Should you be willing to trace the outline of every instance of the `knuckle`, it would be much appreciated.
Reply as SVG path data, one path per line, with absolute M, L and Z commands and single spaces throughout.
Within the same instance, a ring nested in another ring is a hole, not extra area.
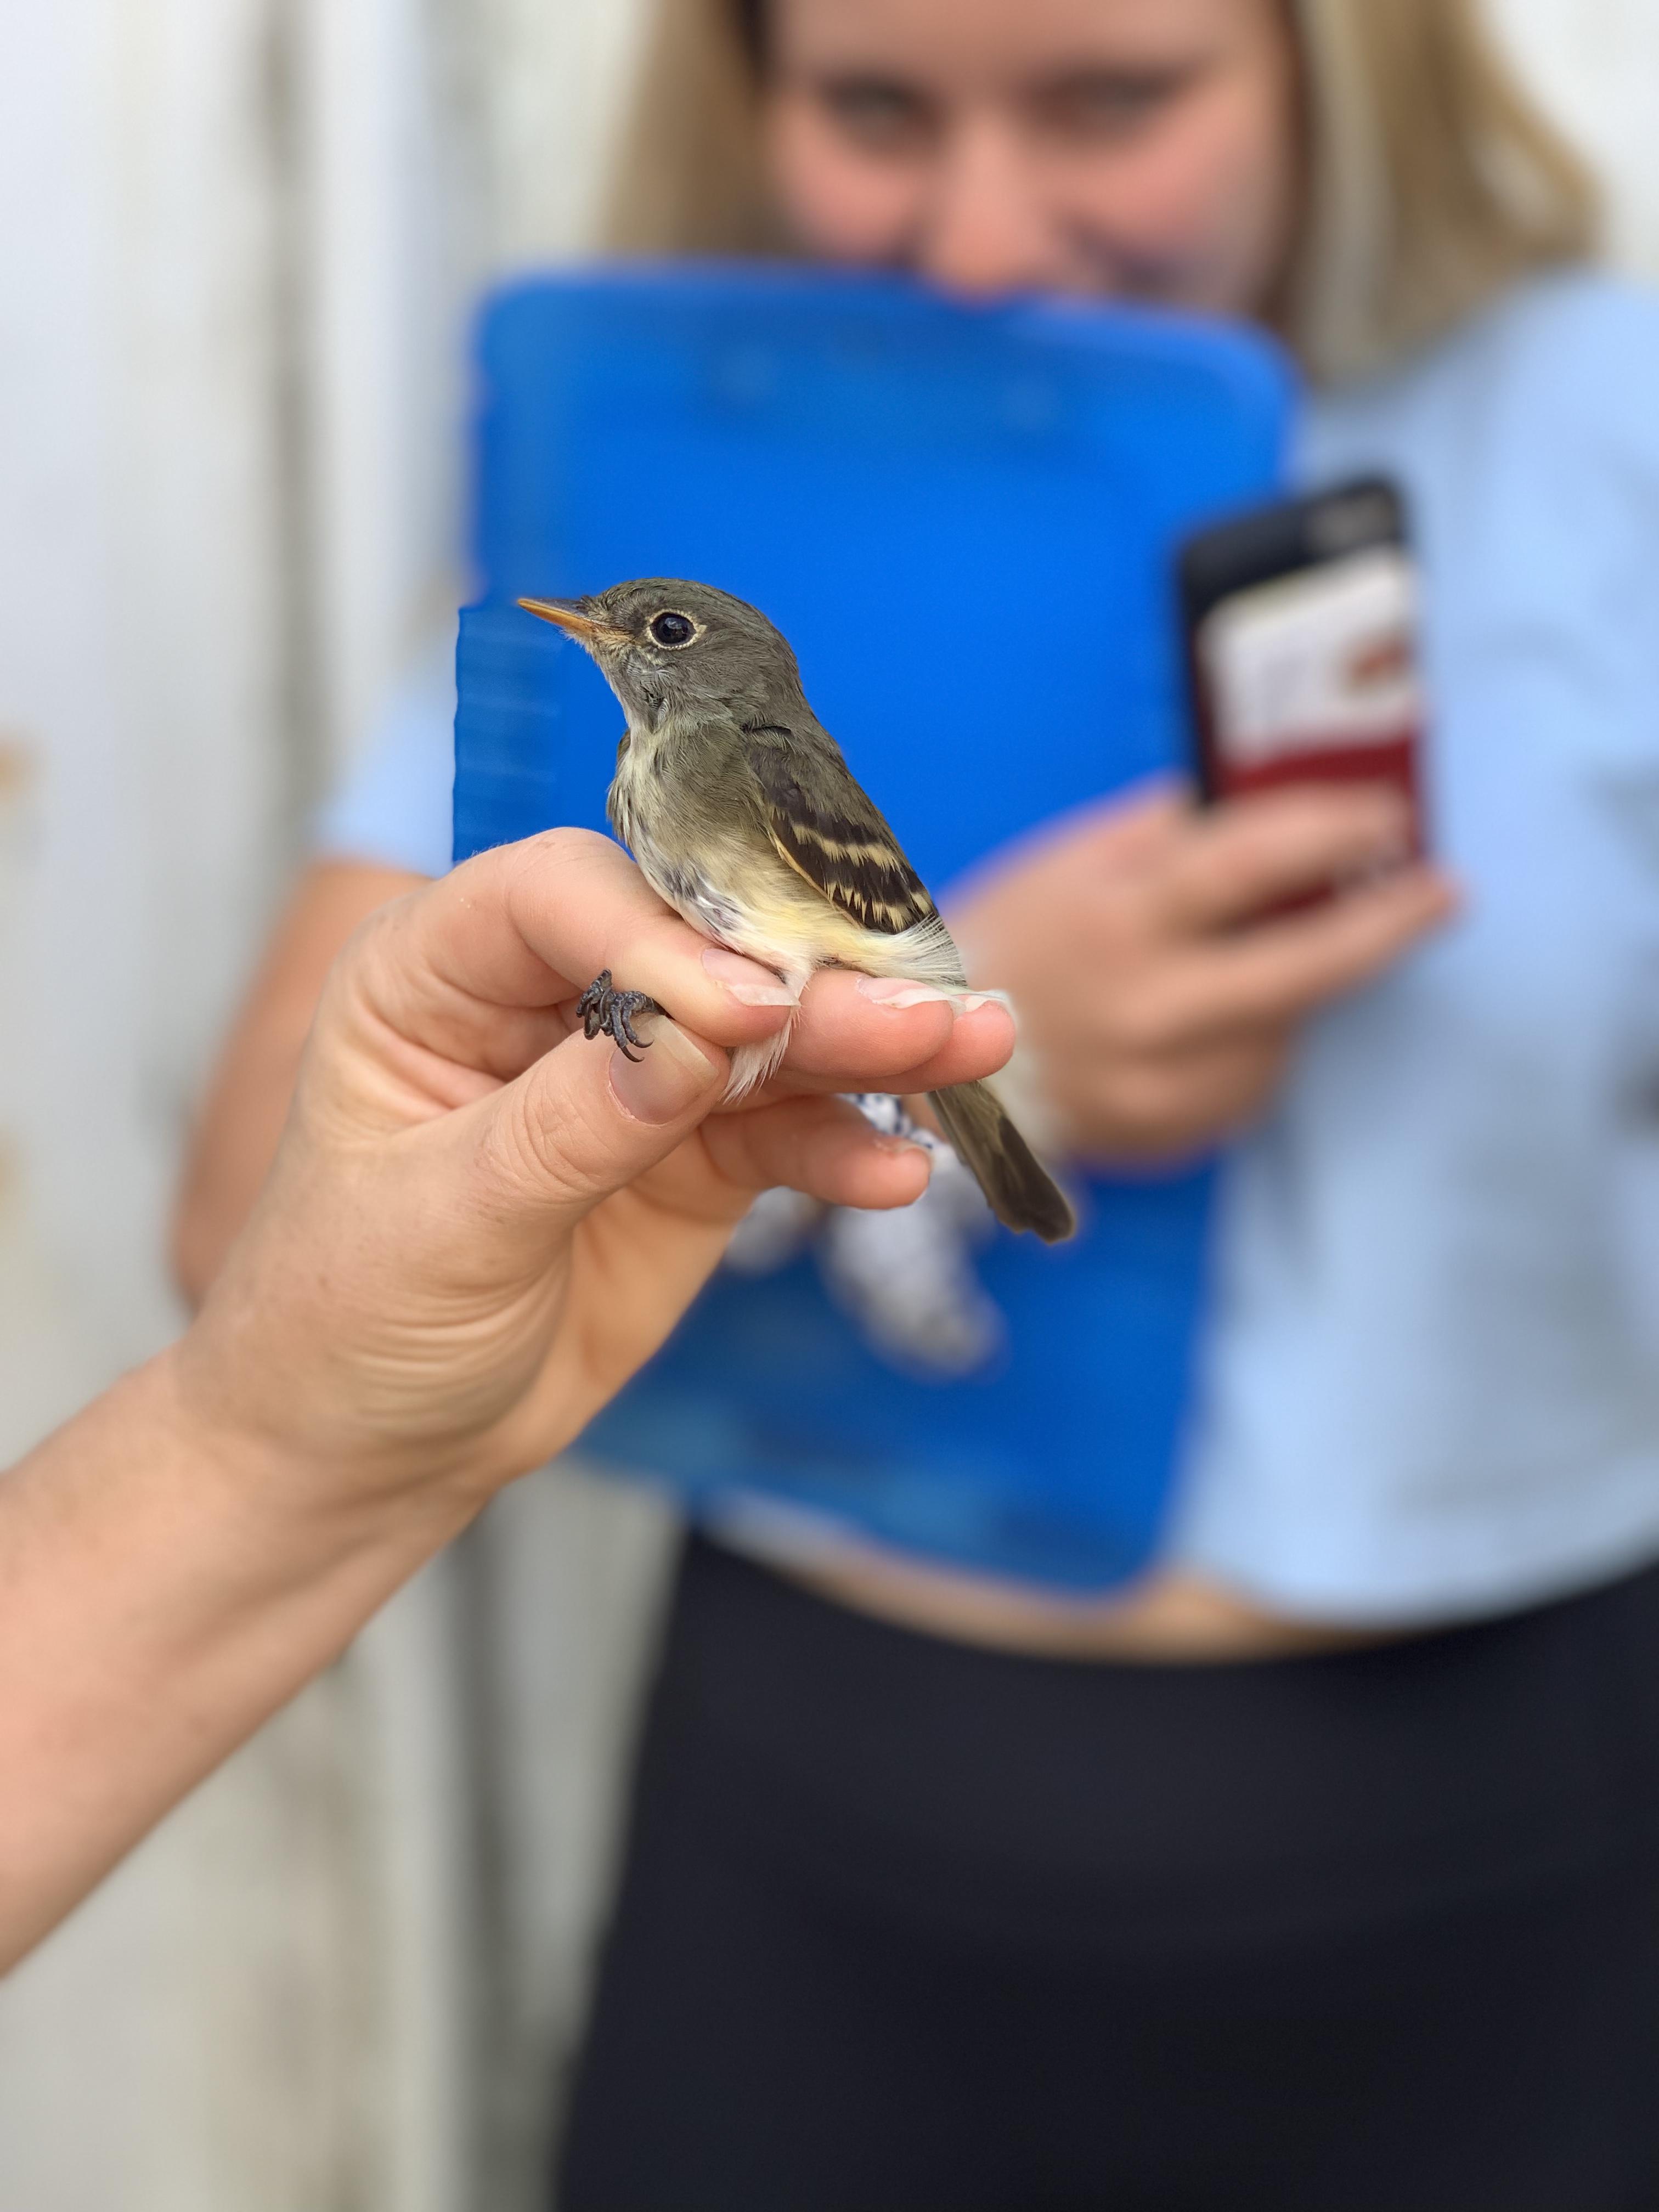
M 1409 919 L 1398 912 L 1390 900 L 1369 898 L 1362 895 L 1343 902 L 1343 908 L 1333 914 L 1329 935 L 1320 948 L 1319 969 L 1337 984 L 1360 978 L 1398 955 L 1416 934 Z
M 552 827 L 535 834 L 525 843 L 526 858 L 562 866 L 579 860 L 592 858 L 595 853 L 606 848 L 608 842 L 596 833 L 568 825 Z
M 1300 956 L 1286 951 L 1255 968 L 1243 971 L 1238 977 L 1232 1003 L 1236 1019 L 1256 1027 L 1274 1025 L 1295 1018 L 1343 986 L 1347 979 L 1346 968 L 1331 961 L 1328 947 Z
M 510 849 L 508 897 L 543 901 L 555 890 L 562 900 L 569 898 L 573 884 L 580 879 L 591 880 L 595 866 L 601 863 L 608 842 L 595 833 L 568 826 L 558 826 L 540 831 Z
M 1184 994 L 1177 994 L 1166 975 L 1154 975 L 1119 991 L 1109 1003 L 1104 1027 L 1112 1048 L 1135 1060 L 1153 1058 L 1178 1042 L 1187 1025 Z
M 574 1203 L 587 1198 L 604 1180 L 607 1151 L 593 1100 L 579 1093 L 560 1097 L 557 1113 L 549 1110 L 552 1103 L 539 1086 L 522 1083 L 511 1090 L 503 1110 L 489 1119 L 483 1149 L 483 1163 L 489 1182 L 509 1205 L 532 1201 L 538 1206 Z
M 1254 833 L 1242 828 L 1235 834 L 1222 836 L 1194 853 L 1180 877 L 1177 894 L 1182 910 L 1197 910 L 1201 928 L 1213 928 L 1215 915 L 1231 913 L 1258 901 L 1276 879 L 1273 847 Z
M 1152 1144 L 1165 1137 L 1182 1118 L 1183 1089 L 1170 1071 L 1153 1065 L 1141 1065 L 1117 1071 L 1111 1086 L 1112 1117 L 1133 1141 Z
M 1143 996 L 1138 995 L 1116 1000 L 1109 1010 L 1103 1025 L 1103 1041 L 1109 1050 L 1134 1064 L 1159 1048 L 1164 1038 L 1164 1020 L 1153 1002 Z

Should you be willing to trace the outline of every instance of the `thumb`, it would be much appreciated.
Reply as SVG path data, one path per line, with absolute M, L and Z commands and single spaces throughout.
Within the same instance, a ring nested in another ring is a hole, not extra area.
M 635 1018 L 641 1047 L 636 1059 L 574 1034 L 490 1099 L 481 1162 L 511 1207 L 539 1218 L 577 1218 L 670 1153 L 720 1098 L 729 1073 L 727 1054 L 661 1014 Z

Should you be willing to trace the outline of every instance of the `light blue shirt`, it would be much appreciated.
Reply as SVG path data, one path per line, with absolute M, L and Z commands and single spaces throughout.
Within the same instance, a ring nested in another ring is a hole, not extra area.
M 453 841 L 454 724 L 457 703 L 455 670 L 456 624 L 453 622 L 432 637 L 388 698 L 356 769 L 319 816 L 314 843 L 320 853 L 437 877 L 450 870 Z
M 1577 273 L 1529 285 L 1397 374 L 1315 404 L 1305 437 L 1304 474 L 1312 483 L 1382 468 L 1407 490 L 1425 569 L 1431 842 L 1466 890 L 1466 917 L 1376 985 L 1311 1024 L 1279 1108 L 1229 1168 L 1202 1388 L 1170 1546 L 1173 1558 L 1285 1608 L 1354 1622 L 1409 1622 L 1504 1610 L 1659 1557 L 1659 301 L 1602 276 Z M 453 680 L 445 641 L 392 703 L 360 772 L 321 822 L 323 849 L 438 874 L 449 864 Z
M 1566 1590 L 1659 1555 L 1659 300 L 1578 273 L 1528 287 L 1399 374 L 1321 404 L 1309 425 L 1304 472 L 1315 482 L 1382 467 L 1407 489 L 1425 572 L 1432 843 L 1466 890 L 1467 918 L 1381 982 L 1313 1023 L 1277 1112 L 1234 1160 L 1225 1195 L 1206 1386 L 1174 1544 L 1178 1558 L 1293 1610 L 1389 1621 L 1471 1614 Z

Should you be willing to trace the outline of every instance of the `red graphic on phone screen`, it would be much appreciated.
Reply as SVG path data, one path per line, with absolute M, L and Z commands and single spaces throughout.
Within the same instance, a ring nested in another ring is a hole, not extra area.
M 1201 618 L 1194 635 L 1211 796 L 1223 799 L 1306 781 L 1392 783 L 1411 803 L 1413 849 L 1422 850 L 1422 813 L 1418 771 L 1419 741 L 1425 718 L 1416 647 L 1417 579 L 1409 553 L 1398 544 L 1371 544 L 1340 557 L 1247 586 L 1224 597 Z

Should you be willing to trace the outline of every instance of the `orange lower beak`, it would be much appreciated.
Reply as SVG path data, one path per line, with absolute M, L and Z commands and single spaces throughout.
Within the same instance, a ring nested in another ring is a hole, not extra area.
M 516 603 L 528 612 L 563 629 L 580 644 L 590 648 L 600 645 L 623 646 L 630 642 L 629 633 L 614 625 L 599 620 L 586 612 L 580 600 L 547 600 L 521 597 Z

